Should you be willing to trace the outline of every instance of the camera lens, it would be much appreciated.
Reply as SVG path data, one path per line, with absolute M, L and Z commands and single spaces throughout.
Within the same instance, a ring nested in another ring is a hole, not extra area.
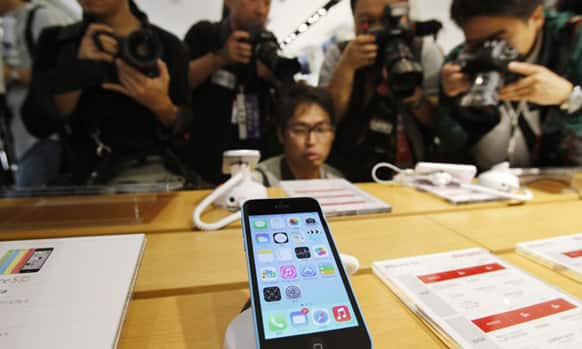
M 422 67 L 416 62 L 405 59 L 402 59 L 393 64 L 392 68 L 389 73 L 389 84 L 394 92 L 398 94 L 412 94 L 416 88 L 422 84 L 423 78 L 423 74 Z
M 150 32 L 146 31 L 136 31 L 128 36 L 127 41 L 128 49 L 128 53 L 138 61 L 145 62 L 150 62 L 156 60 L 159 56 L 160 49 L 157 40 L 152 36 Z
M 159 72 L 157 68 L 157 61 L 162 55 L 162 44 L 155 34 L 151 31 L 146 29 L 142 29 L 129 34 L 127 38 L 121 42 L 120 53 L 121 58 L 129 64 L 149 76 L 157 76 Z
M 496 108 L 499 104 L 499 92 L 505 84 L 502 74 L 498 70 L 485 73 L 477 74 L 474 80 L 473 86 L 471 88 L 462 98 L 460 103 L 461 107 L 470 108 L 482 109 L 487 108 Z
M 278 47 L 276 42 L 269 41 L 265 41 L 258 44 L 256 48 L 256 55 L 268 68 L 272 70 L 276 70 L 279 58 L 277 51 L 278 51 Z
M 262 29 L 255 29 L 253 34 L 251 36 L 251 43 L 253 43 L 255 47 L 255 57 L 259 59 L 268 69 L 272 71 L 277 78 L 284 81 L 292 80 L 293 76 L 301 71 L 301 66 L 297 58 L 287 58 L 279 55 L 280 46 L 274 34 L 261 28 Z
M 397 94 L 406 96 L 412 94 L 416 88 L 422 84 L 423 78 L 423 69 L 420 63 L 415 60 L 415 58 L 407 44 L 403 40 L 396 39 L 387 45 L 385 51 L 385 59 L 384 66 L 388 74 L 389 84 L 392 91 Z

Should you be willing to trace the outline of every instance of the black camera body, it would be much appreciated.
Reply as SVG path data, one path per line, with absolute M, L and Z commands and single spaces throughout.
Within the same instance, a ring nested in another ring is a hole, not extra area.
M 489 40 L 482 43 L 477 48 L 465 48 L 458 56 L 456 63 L 460 65 L 464 73 L 471 77 L 473 84 L 469 91 L 464 94 L 460 100 L 460 106 L 466 108 L 480 110 L 487 110 L 496 109 L 499 105 L 499 91 L 508 83 L 518 80 L 520 76 L 509 71 L 508 67 L 511 62 L 521 60 L 522 56 L 504 40 Z
M 108 32 L 100 31 L 96 31 L 92 37 L 96 47 L 100 50 L 105 51 L 101 42 L 101 36 L 108 36 L 114 38 L 118 44 L 118 52 L 116 57 L 138 70 L 145 75 L 152 78 L 158 77 L 160 74 L 158 66 L 158 60 L 163 56 L 163 46 L 161 41 L 154 31 L 148 28 L 142 28 L 131 33 L 126 37 L 118 37 Z M 109 81 L 118 81 L 116 69 L 112 69 L 113 71 L 107 79 Z
M 279 55 L 280 46 L 278 41 L 274 34 L 266 29 L 262 26 L 258 25 L 249 30 L 250 36 L 249 43 L 251 44 L 253 53 L 253 58 L 262 62 L 265 66 L 271 70 L 277 79 L 281 81 L 292 81 L 294 76 L 301 71 L 301 64 L 297 58 L 289 58 Z
M 403 19 L 408 13 L 408 7 L 404 6 L 387 5 L 384 10 L 381 29 L 370 30 L 369 34 L 374 35 L 379 49 L 376 67 L 384 68 L 388 75 L 388 84 L 393 93 L 398 96 L 405 97 L 410 96 L 418 86 L 422 84 L 424 78 L 422 65 L 414 54 L 412 48 L 416 34 L 412 26 L 408 25 Z

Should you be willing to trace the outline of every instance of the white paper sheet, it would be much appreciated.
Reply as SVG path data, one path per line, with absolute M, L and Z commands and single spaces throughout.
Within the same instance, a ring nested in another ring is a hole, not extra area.
M 502 348 L 520 349 L 549 348 L 582 348 L 582 304 L 576 299 L 529 275 L 482 249 L 470 249 L 461 251 L 377 262 L 373 263 L 373 271 L 384 282 L 419 316 L 450 344 L 457 347 L 485 349 Z
M 117 346 L 118 336 L 129 300 L 145 244 L 145 235 L 131 235 L 5 242 L 0 243 L 0 348 L 54 348 L 65 349 L 72 348 L 96 349 L 113 348 Z
M 557 271 L 565 274 L 582 283 L 582 233 L 566 236 L 529 242 L 525 242 L 517 244 L 517 252 Z

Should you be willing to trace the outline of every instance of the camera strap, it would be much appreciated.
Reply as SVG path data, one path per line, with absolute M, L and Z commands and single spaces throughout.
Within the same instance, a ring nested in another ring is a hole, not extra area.
M 112 151 L 111 147 L 110 147 L 101 141 L 100 136 L 100 130 L 98 129 L 89 136 L 93 139 L 96 144 L 96 155 L 100 158 L 101 158 L 105 155 L 112 153 Z
M 240 140 L 245 140 L 248 138 L 246 122 L 247 121 L 244 90 L 244 86 L 241 85 L 233 103 L 232 123 L 238 125 L 238 135 Z
M 233 103 L 232 122 L 233 125 L 238 125 L 238 132 L 239 140 L 257 139 L 260 138 L 260 123 L 259 100 L 257 94 L 251 94 L 245 93 L 244 86 L 241 85 Z
M 510 138 L 508 148 L 508 158 L 511 159 L 515 152 L 517 144 L 519 127 L 519 123 L 521 115 L 526 112 L 527 108 L 527 101 L 523 100 L 519 102 L 517 109 L 509 102 L 504 102 L 505 109 L 508 114 L 510 118 L 511 126 Z
M 397 120 L 397 124 L 396 131 L 397 129 L 396 156 L 396 163 L 400 166 L 408 165 L 409 166 L 413 164 L 413 154 L 410 143 L 409 143 L 404 121 L 403 112 L 398 113 Z

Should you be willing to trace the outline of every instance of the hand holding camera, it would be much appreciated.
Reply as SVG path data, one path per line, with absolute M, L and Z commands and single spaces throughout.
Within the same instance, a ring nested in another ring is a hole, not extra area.
M 250 63 L 252 56 L 252 46 L 247 42 L 250 38 L 250 34 L 245 31 L 235 31 L 228 39 L 223 48 L 219 53 L 219 56 L 228 64 L 232 64 L 239 63 L 246 64 Z
M 355 71 L 361 68 L 373 65 L 376 61 L 378 53 L 378 46 L 376 43 L 376 38 L 372 35 L 365 34 L 367 35 L 361 35 L 349 43 L 346 48 L 345 52 L 342 57 L 342 63 L 348 68 Z
M 257 72 L 263 79 L 285 81 L 293 81 L 294 75 L 302 71 L 302 66 L 297 58 L 288 58 L 280 55 L 281 48 L 277 39 L 273 33 L 269 31 L 262 25 L 254 25 L 249 28 L 249 37 L 247 42 L 250 43 L 252 59 L 257 60 Z
M 267 81 L 271 81 L 275 80 L 275 78 L 274 74 L 265 64 L 260 61 L 256 61 L 257 76 L 260 78 Z
M 459 98 L 459 104 L 461 107 L 477 111 L 493 111 L 497 109 L 501 101 L 500 96 L 500 92 L 504 86 L 515 82 L 521 79 L 522 75 L 511 71 L 509 67 L 512 62 L 521 61 L 525 58 L 505 40 L 496 39 L 483 41 L 477 45 L 470 45 L 466 47 L 460 52 L 456 62 L 460 67 L 462 71 L 471 80 L 471 87 Z
M 543 66 L 525 63 L 513 62 L 509 64 L 509 71 L 525 77 L 516 82 L 508 85 L 503 88 L 500 93 L 500 99 L 508 101 L 518 101 L 525 100 L 529 102 L 544 106 L 559 105 L 563 104 L 569 97 L 574 87 L 572 83 Z
M 83 37 L 79 48 L 78 55 L 78 59 L 101 61 L 109 63 L 113 63 L 118 53 L 118 41 L 112 37 L 113 36 L 113 32 L 112 28 L 106 25 L 97 23 L 93 23 L 88 26 L 88 28 Z M 96 34 L 101 32 L 104 33 L 109 33 L 111 36 L 102 36 L 100 42 L 99 46 L 94 38 Z
M 452 63 L 448 63 L 443 66 L 441 73 L 441 81 L 442 87 L 446 95 L 450 97 L 456 97 L 462 94 L 467 92 L 471 87 L 471 83 L 467 75 L 463 73 L 461 66 Z
M 173 108 L 174 105 L 169 96 L 170 77 L 167 66 L 160 58 L 157 62 L 160 75 L 153 78 L 145 75 L 140 71 L 121 60 L 117 58 L 116 62 L 120 84 L 114 83 L 106 83 L 102 85 L 103 88 L 109 90 L 124 94 L 149 109 L 157 115 L 165 115 L 165 112 Z
M 488 40 L 475 47 L 468 47 L 461 52 L 457 60 L 458 65 L 450 64 L 443 68 L 443 87 L 448 95 L 452 97 L 463 95 L 459 102 L 461 107 L 480 110 L 496 109 L 501 101 L 525 101 L 541 105 L 560 105 L 568 99 L 573 89 L 573 84 L 543 66 L 523 62 L 523 57 L 504 40 Z M 466 78 L 470 79 L 470 85 L 467 90 Z

